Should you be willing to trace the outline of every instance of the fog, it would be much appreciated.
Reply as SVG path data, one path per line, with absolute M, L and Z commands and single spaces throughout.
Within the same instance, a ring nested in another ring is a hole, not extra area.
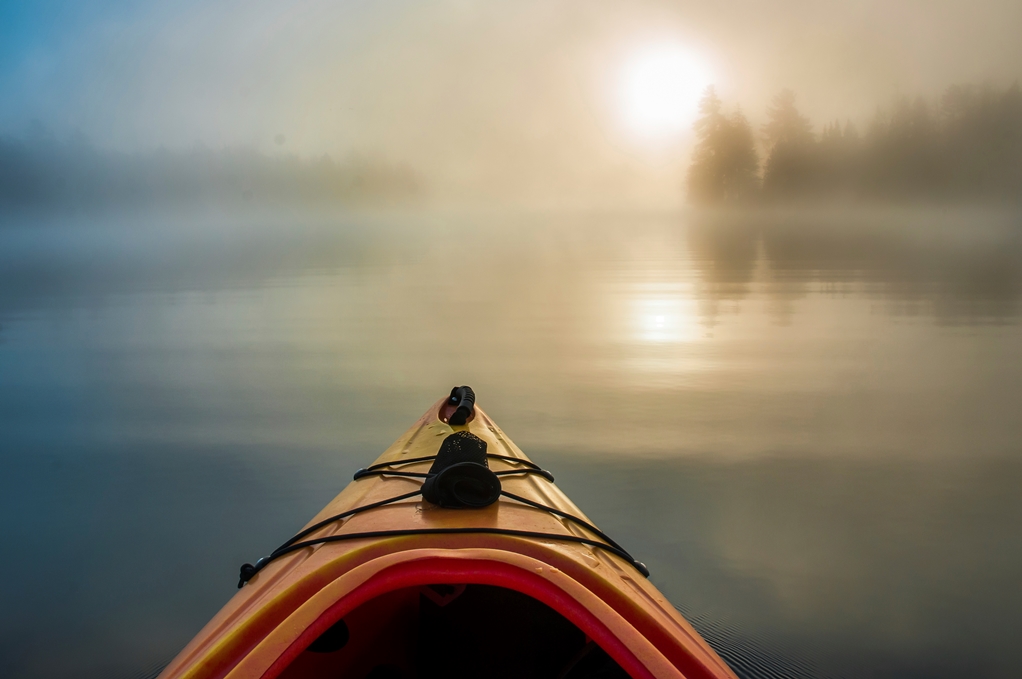
M 597 0 L 341 0 L 9 1 L 0 3 L 0 539 L 12 552 L 0 568 L 0 676 L 15 679 L 154 677 L 235 591 L 238 568 L 287 538 L 454 384 L 472 384 L 482 406 L 598 525 L 651 567 L 652 579 L 742 679 L 790 678 L 1017 677 L 1022 521 L 1022 141 L 1022 3 L 1017 0 L 860 2 Z
M 29 3 L 5 6 L 0 31 L 0 133 L 9 140 L 23 139 L 33 124 L 61 142 L 78 134 L 99 149 L 123 153 L 242 148 L 269 155 L 328 156 L 339 161 L 356 154 L 415 169 L 435 203 L 516 203 L 532 205 L 672 207 L 682 202 L 692 146 L 695 100 L 710 83 L 729 107 L 739 106 L 752 124 L 761 156 L 766 152 L 760 133 L 775 94 L 789 88 L 818 136 L 826 123 L 850 121 L 863 133 L 878 109 L 906 97 L 935 101 L 950 85 L 988 84 L 1004 90 L 1022 75 L 1021 6 L 1012 1 L 954 2 L 759 3 L 633 2 L 458 2 L 307 2 L 283 6 L 272 2 L 154 3 Z M 676 87 L 686 91 L 673 128 L 640 135 L 628 126 L 629 64 L 645 50 L 682 50 L 699 68 Z

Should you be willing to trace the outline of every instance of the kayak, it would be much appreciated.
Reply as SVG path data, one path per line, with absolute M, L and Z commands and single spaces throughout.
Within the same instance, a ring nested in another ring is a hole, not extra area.
M 531 677 L 555 679 L 736 678 L 730 669 L 649 580 L 646 567 L 590 522 L 554 483 L 554 476 L 531 461 L 477 405 L 471 388 L 457 387 L 441 399 L 371 465 L 355 473 L 354 480 L 301 531 L 268 555 L 240 568 L 239 591 L 159 675 L 163 679 L 350 677 L 356 679 Z

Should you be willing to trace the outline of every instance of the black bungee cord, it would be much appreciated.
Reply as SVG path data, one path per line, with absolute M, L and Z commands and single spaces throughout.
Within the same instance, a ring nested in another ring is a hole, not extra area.
M 300 549 L 328 543 L 349 540 L 427 535 L 498 535 L 578 543 L 607 551 L 629 562 L 645 577 L 649 578 L 649 571 L 644 563 L 638 560 L 605 533 L 582 518 L 548 505 L 502 490 L 497 480 L 498 494 L 527 506 L 548 511 L 592 532 L 598 539 L 552 533 L 496 528 L 429 528 L 370 531 L 324 536 L 303 541 L 304 538 L 329 525 L 361 512 L 420 496 L 425 492 L 426 484 L 417 490 L 349 509 L 328 517 L 297 533 L 269 554 L 252 563 L 243 564 L 239 573 L 238 588 L 242 587 L 273 560 Z M 441 455 L 426 456 L 378 463 L 356 471 L 355 481 L 371 477 L 432 480 L 440 474 L 398 470 L 389 467 L 435 460 Z M 505 455 L 486 453 L 485 457 L 521 464 L 522 469 L 503 469 L 492 473 L 495 478 L 517 474 L 535 474 L 553 483 L 554 475 L 531 461 Z M 484 504 L 452 504 L 448 506 L 484 506 Z M 461 462 L 451 466 L 457 467 L 474 462 Z M 498 498 L 494 498 L 483 503 L 489 504 Z

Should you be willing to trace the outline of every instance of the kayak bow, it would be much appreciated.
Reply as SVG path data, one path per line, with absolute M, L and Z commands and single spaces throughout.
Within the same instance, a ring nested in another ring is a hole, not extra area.
M 164 679 L 351 677 L 355 679 L 506 677 L 548 677 L 552 679 L 683 677 L 690 679 L 735 679 L 735 675 L 646 577 L 645 567 L 593 525 L 553 482 L 553 476 L 530 461 L 476 404 L 472 390 L 461 386 L 436 404 L 297 534 L 268 556 L 241 568 L 239 591 L 159 676 Z

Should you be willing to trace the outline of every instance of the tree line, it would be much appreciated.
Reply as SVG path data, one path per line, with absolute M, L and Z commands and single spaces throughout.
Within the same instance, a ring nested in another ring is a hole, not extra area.
M 959 85 L 950 87 L 934 102 L 921 98 L 902 98 L 877 112 L 862 133 L 850 122 L 830 122 L 817 135 L 810 120 L 797 109 L 795 93 L 787 89 L 774 96 L 758 135 L 740 108 L 728 112 L 712 87 L 708 88 L 700 104 L 700 116 L 694 124 L 697 141 L 687 179 L 689 199 L 700 204 L 731 204 L 758 201 L 803 201 L 827 199 L 915 200 L 930 199 L 1022 202 L 1022 91 L 1017 83 L 1004 89 L 989 86 Z
M 187 151 L 156 150 L 151 152 L 121 153 L 97 149 L 80 136 L 58 141 L 47 134 L 37 133 L 25 139 L 0 137 L 0 209 L 63 209 L 247 203 L 313 205 L 402 200 L 416 196 L 421 190 L 421 179 L 408 167 L 357 156 L 338 162 L 325 155 L 315 158 L 303 158 L 292 155 L 269 155 L 250 148 L 209 149 L 201 146 Z

